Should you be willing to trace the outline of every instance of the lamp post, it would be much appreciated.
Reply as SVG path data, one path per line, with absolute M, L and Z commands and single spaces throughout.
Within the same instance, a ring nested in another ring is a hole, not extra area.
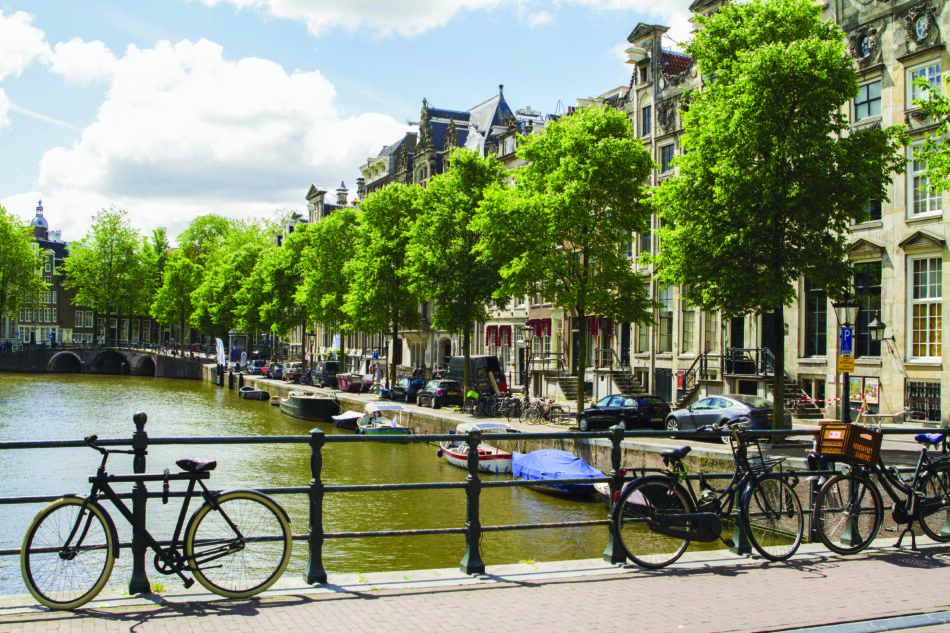
M 860 308 L 860 304 L 852 299 L 849 292 L 845 292 L 843 300 L 832 304 L 840 327 L 838 362 L 838 368 L 842 369 L 843 381 L 841 396 L 842 409 L 841 414 L 841 422 L 847 424 L 851 423 L 850 406 L 850 373 L 853 369 L 853 325 L 856 321 Z

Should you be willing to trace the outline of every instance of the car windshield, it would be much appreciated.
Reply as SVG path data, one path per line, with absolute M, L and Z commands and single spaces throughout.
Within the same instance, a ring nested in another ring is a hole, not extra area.
M 653 396 L 647 396 L 639 398 L 640 406 L 662 406 L 667 403 L 661 398 Z
M 761 397 L 741 394 L 737 394 L 729 396 L 734 400 L 755 409 L 769 408 L 773 407 L 773 403 Z

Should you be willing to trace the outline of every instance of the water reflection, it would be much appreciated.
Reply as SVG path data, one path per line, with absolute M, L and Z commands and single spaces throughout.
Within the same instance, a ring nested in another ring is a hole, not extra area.
M 62 374 L 57 376 L 0 374 L 0 441 L 80 439 L 94 433 L 103 438 L 132 437 L 134 412 L 147 412 L 149 437 L 214 436 L 305 436 L 314 424 L 293 418 L 264 402 L 241 400 L 234 391 L 207 383 L 153 378 Z M 326 532 L 351 532 L 462 527 L 465 519 L 464 490 L 422 490 L 418 491 L 333 493 L 326 496 L 324 510 Z M 182 456 L 218 459 L 211 481 L 212 488 L 306 486 L 310 478 L 308 444 L 151 446 L 147 471 L 160 472 Z M 322 477 L 327 485 L 453 481 L 463 481 L 466 473 L 437 457 L 435 446 L 362 442 L 326 445 Z M 327 539 L 323 557 L 328 574 L 406 569 L 457 567 L 464 554 L 464 539 L 461 535 Z M 0 451 L 0 496 L 49 495 L 88 491 L 87 479 L 98 465 L 99 455 L 88 448 Z M 528 560 L 556 560 L 600 557 L 606 543 L 606 527 L 487 532 L 481 542 L 482 557 L 487 566 Z M 605 512 L 599 503 L 562 500 L 523 488 L 482 489 L 482 526 L 603 519 Z M 30 521 L 41 505 L 5 505 L 0 516 L 0 549 L 17 548 Z M 179 507 L 174 498 L 167 506 L 152 500 L 148 506 L 149 527 L 160 539 L 171 532 Z M 295 535 L 307 532 L 307 500 L 305 495 L 281 495 L 276 498 L 289 512 Z M 25 593 L 16 557 L 0 557 L 0 593 Z M 130 554 L 123 551 L 110 583 L 123 587 L 129 579 Z M 302 575 L 306 565 L 306 543 L 298 541 L 288 573 Z M 111 473 L 132 472 L 130 456 L 115 455 L 110 458 Z M 124 543 L 129 539 L 128 529 L 118 511 L 112 511 Z M 149 566 L 148 575 L 154 581 L 168 581 Z M 320 424 L 326 434 L 351 433 Z

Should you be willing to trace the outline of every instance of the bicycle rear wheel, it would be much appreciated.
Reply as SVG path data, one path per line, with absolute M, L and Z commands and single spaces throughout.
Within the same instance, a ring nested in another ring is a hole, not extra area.
M 184 539 L 185 554 L 195 578 L 210 591 L 228 598 L 246 598 L 265 590 L 277 580 L 286 568 L 291 554 L 292 538 L 288 520 L 279 505 L 268 497 L 254 491 L 238 490 L 223 493 L 216 498 L 217 507 L 205 503 L 196 513 L 188 525 Z M 232 528 L 225 516 L 237 529 Z
M 109 579 L 115 560 L 113 554 L 115 545 L 109 520 L 103 508 L 90 502 L 83 510 L 83 498 L 67 497 L 55 501 L 39 512 L 28 529 L 23 541 L 21 553 L 21 572 L 27 588 L 37 601 L 52 609 L 72 609 L 82 606 L 97 595 Z
M 515 401 L 513 402 L 509 402 L 506 412 L 506 418 L 509 423 L 513 420 L 520 420 L 521 412 L 521 406 L 519 401 Z
M 865 477 L 852 474 L 839 474 L 833 476 L 823 484 L 815 499 L 814 518 L 816 529 L 821 540 L 828 549 L 839 554 L 847 555 L 857 553 L 868 547 L 879 532 L 883 523 L 883 513 L 882 498 L 876 486 Z
M 925 475 L 920 485 L 925 497 L 919 501 L 919 522 L 926 535 L 937 542 L 950 542 L 950 463 L 942 463 L 933 467 L 929 474 Z
M 662 568 L 676 561 L 685 552 L 690 540 L 656 533 L 649 525 L 659 518 L 690 513 L 691 504 L 687 493 L 668 479 L 660 476 L 649 476 L 634 481 L 624 489 L 614 506 L 613 517 L 615 531 L 628 558 L 638 566 L 651 569 Z
M 785 480 L 775 476 L 770 476 L 752 483 L 743 500 L 742 509 L 742 519 L 751 544 L 764 558 L 774 561 L 785 560 L 791 557 L 797 550 L 803 537 L 804 529 L 804 519 L 800 501 L 795 491 Z

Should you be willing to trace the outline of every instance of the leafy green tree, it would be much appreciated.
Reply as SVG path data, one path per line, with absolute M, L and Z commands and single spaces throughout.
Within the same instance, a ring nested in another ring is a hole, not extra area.
M 4 207 L 0 204 L 0 318 L 15 316 L 20 309 L 33 307 L 39 304 L 39 294 L 48 288 L 42 277 L 43 258 L 37 247 L 30 227 L 8 212 Z
M 180 251 L 176 251 L 168 258 L 162 277 L 162 284 L 156 294 L 149 313 L 159 322 L 165 324 L 178 323 L 180 327 L 180 338 L 184 344 L 185 325 L 193 311 L 192 294 L 197 288 L 201 280 L 201 268 Z
M 420 187 L 394 183 L 367 196 L 360 205 L 360 218 L 355 250 L 343 269 L 350 280 L 350 286 L 343 305 L 351 328 L 363 332 L 390 332 L 395 347 L 400 327 L 415 329 L 420 321 L 419 309 L 420 299 L 410 286 L 408 273 L 405 268 L 406 252 L 413 223 L 417 214 L 417 203 L 422 191 Z M 391 383 L 395 381 L 396 364 L 390 361 L 389 367 Z
M 480 157 L 478 153 L 467 149 L 455 149 L 450 156 L 450 170 L 431 179 L 420 199 L 421 214 L 416 220 L 408 251 L 409 268 L 416 291 L 426 300 L 434 300 L 433 323 L 437 328 L 463 335 L 464 381 L 466 389 L 471 388 L 469 365 L 472 332 L 476 323 L 488 320 L 488 306 L 501 303 L 502 298 L 493 295 L 501 280 L 499 269 L 495 262 L 480 258 L 475 248 L 481 235 L 471 226 L 487 189 L 503 186 L 508 175 L 507 170 L 494 156 Z
M 106 316 L 115 315 L 119 324 L 123 314 L 144 313 L 148 310 L 143 302 L 149 280 L 142 259 L 142 238 L 132 226 L 125 211 L 114 209 L 102 209 L 95 217 L 89 233 L 82 239 L 71 245 L 69 256 L 64 262 L 65 287 L 76 291 L 73 304 L 87 306 Z
M 586 332 L 587 317 L 600 316 L 619 322 L 648 322 L 651 318 L 649 301 L 644 282 L 634 272 L 624 252 L 631 233 L 647 231 L 651 210 L 644 202 L 645 185 L 653 164 L 641 141 L 635 139 L 627 116 L 609 107 L 590 107 L 547 124 L 542 133 L 519 138 L 518 156 L 528 163 L 514 171 L 514 188 L 490 190 L 472 227 L 483 236 L 477 247 L 484 261 L 499 267 L 502 280 L 496 293 L 497 297 L 538 295 L 572 314 Z M 585 375 L 588 355 L 586 336 L 579 336 L 577 354 L 578 412 L 583 408 Z
M 194 219 L 185 230 L 178 237 L 179 249 L 183 251 L 187 257 L 198 264 L 203 265 L 206 259 L 222 244 L 233 229 L 237 227 L 237 223 L 232 220 L 212 214 L 207 214 Z
M 355 252 L 360 214 L 356 208 L 346 207 L 337 210 L 309 227 L 307 231 L 308 243 L 304 246 L 300 258 L 302 278 L 295 300 L 304 306 L 309 320 L 331 330 L 338 330 L 343 334 L 343 325 L 350 321 L 344 309 L 346 296 L 349 290 L 349 278 L 344 272 L 344 265 Z
M 668 284 L 684 284 L 684 298 L 706 309 L 720 309 L 725 317 L 770 312 L 778 325 L 783 323 L 783 311 L 796 297 L 796 282 L 803 277 L 825 289 L 830 297 L 840 297 L 850 286 L 852 274 L 846 257 L 848 226 L 865 218 L 868 199 L 886 199 L 886 186 L 903 167 L 901 130 L 873 130 L 848 134 L 848 123 L 840 108 L 857 94 L 856 76 L 839 26 L 821 19 L 821 7 L 810 0 L 752 0 L 728 5 L 715 15 L 700 18 L 701 28 L 686 51 L 698 62 L 701 75 L 711 79 L 701 91 L 690 94 L 689 110 L 683 112 L 682 154 L 675 161 L 679 174 L 656 190 L 656 202 L 667 224 L 659 231 L 662 247 L 656 258 L 661 279 Z M 779 424 L 783 414 L 784 336 L 777 336 L 773 424 Z

